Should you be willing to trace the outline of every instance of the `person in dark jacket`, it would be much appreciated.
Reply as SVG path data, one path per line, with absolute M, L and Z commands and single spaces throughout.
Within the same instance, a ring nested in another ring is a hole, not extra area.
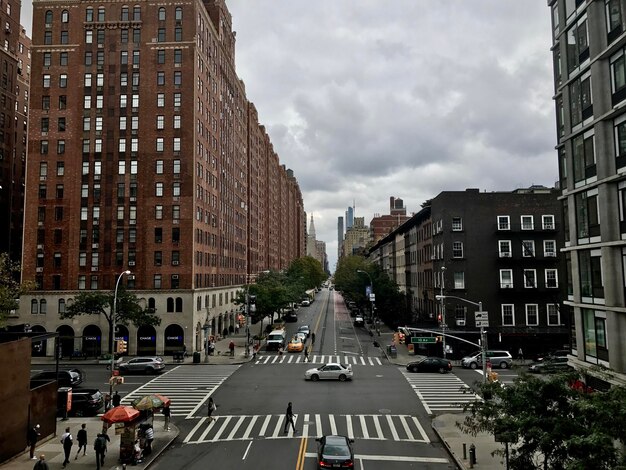
M 64 469 L 70 462 L 70 458 L 71 450 L 73 443 L 73 438 L 70 431 L 70 427 L 67 427 L 64 434 L 62 435 L 61 440 L 63 447 L 65 458 L 62 465 Z
M 37 424 L 28 430 L 27 439 L 28 444 L 30 447 L 30 458 L 33 460 L 37 460 L 37 457 L 34 455 L 37 442 L 40 435 L 40 426 L 41 425 Z
M 33 470 L 49 470 L 49 466 L 45 460 L 45 456 L 46 455 L 42 454 L 39 456 L 39 460 L 34 464 Z
M 77 441 L 79 446 L 78 449 L 77 453 L 75 457 L 75 460 L 77 460 L 80 453 L 81 449 L 83 450 L 83 455 L 86 455 L 87 442 L 88 440 L 86 428 L 86 424 L 82 424 L 81 429 L 78 431 L 77 436 Z
M 120 406 L 121 401 L 121 397 L 117 391 L 116 391 L 112 398 L 112 403 L 114 408 L 115 407 Z
M 164 416 L 164 430 L 168 431 L 169 429 L 169 425 L 171 413 L 170 407 L 169 405 L 165 405 L 162 412 Z

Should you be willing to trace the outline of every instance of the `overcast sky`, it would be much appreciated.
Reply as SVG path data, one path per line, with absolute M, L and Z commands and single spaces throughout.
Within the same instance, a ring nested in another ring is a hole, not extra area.
M 389 214 L 389 196 L 402 197 L 408 213 L 418 212 L 421 203 L 445 190 L 463 190 L 470 187 L 486 190 L 510 190 L 535 184 L 550 186 L 558 179 L 550 45 L 550 12 L 544 0 L 227 0 L 236 33 L 236 64 L 239 77 L 245 82 L 247 97 L 257 106 L 260 122 L 265 125 L 282 163 L 293 170 L 302 190 L 306 214 L 314 216 L 317 238 L 326 242 L 330 270 L 334 270 L 337 258 L 337 219 L 355 201 L 355 214 L 368 224 L 375 214 Z M 30 24 L 27 11 L 23 23 Z

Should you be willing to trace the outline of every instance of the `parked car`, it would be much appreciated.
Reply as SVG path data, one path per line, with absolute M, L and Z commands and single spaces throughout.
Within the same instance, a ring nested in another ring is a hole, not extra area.
M 528 367 L 528 371 L 534 373 L 555 373 L 568 371 L 573 369 L 568 363 L 567 357 L 560 356 L 562 357 L 549 357 L 545 359 L 541 362 L 533 363 Z
M 99 389 L 87 388 L 76 388 L 72 390 L 72 405 L 69 414 L 75 416 L 85 416 L 96 415 L 104 405 L 104 398 Z
M 291 310 L 285 314 L 283 318 L 284 318 L 285 322 L 297 322 L 297 313 L 293 310 Z
M 567 357 L 572 352 L 569 350 L 552 350 L 550 352 L 538 355 L 536 361 L 537 362 L 541 362 L 547 359 L 551 359 L 557 357 Z
M 406 369 L 410 372 L 433 372 L 446 373 L 452 371 L 452 365 L 450 361 L 446 359 L 435 357 L 427 357 L 419 361 L 413 362 L 407 364 Z
M 365 322 L 363 317 L 361 314 L 357 314 L 354 320 L 354 325 L 357 326 L 363 326 Z
M 136 373 L 155 374 L 163 372 L 165 365 L 162 358 L 157 356 L 153 356 L 149 357 L 137 357 L 121 363 L 119 365 L 119 369 L 120 373 Z
M 300 338 L 298 338 L 294 337 L 288 344 L 287 348 L 288 352 L 302 352 L 304 348 L 304 344 Z
M 309 369 L 305 373 L 305 379 L 315 381 L 326 379 L 344 381 L 352 379 L 353 375 L 351 364 L 332 363 L 328 363 L 318 368 Z
M 504 369 L 512 367 L 512 356 L 508 351 L 496 350 L 487 350 L 487 360 L 491 362 L 492 368 L 500 368 Z M 461 359 L 461 364 L 463 368 L 472 368 L 470 369 L 482 368 L 482 360 L 481 351 L 478 351 Z
M 308 306 L 310 305 L 310 301 L 305 299 L 301 301 L 301 306 Z
M 67 369 L 59 370 L 58 373 L 54 370 L 43 371 L 31 377 L 31 382 L 48 382 L 56 380 L 59 387 L 75 387 L 81 384 L 84 380 L 83 373 L 81 370 L 75 368 L 71 369 Z
M 310 330 L 309 325 L 303 325 L 298 328 L 298 332 L 301 332 L 305 334 L 308 338 L 310 334 Z
M 355 441 L 345 436 L 335 435 L 328 435 L 316 439 L 318 446 L 318 469 L 337 468 L 347 468 L 352 469 L 355 467 L 354 462 L 354 455 L 352 445 Z

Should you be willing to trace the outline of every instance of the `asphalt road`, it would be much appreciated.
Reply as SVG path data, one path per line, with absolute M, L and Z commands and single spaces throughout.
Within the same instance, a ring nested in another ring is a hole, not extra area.
M 260 352 L 256 360 L 239 367 L 212 393 L 218 408 L 215 421 L 207 421 L 205 408 L 200 408 L 190 419 L 174 418 L 181 431 L 178 441 L 160 457 L 154 468 L 161 470 L 176 468 L 300 469 L 316 469 L 316 436 L 334 433 L 354 436 L 355 469 L 377 468 L 394 469 L 442 469 L 455 468 L 430 429 L 430 419 L 403 374 L 402 369 L 380 358 L 380 350 L 373 347 L 373 340 L 365 328 L 354 326 L 340 297 L 323 290 L 309 307 L 301 307 L 298 311 L 298 322 L 287 324 L 287 331 L 291 336 L 301 324 L 308 324 L 317 337 L 310 356 L 317 363 L 311 364 L 303 363 L 303 353 L 286 353 L 280 358 L 276 352 Z M 304 380 L 304 371 L 328 360 L 331 355 L 353 364 L 354 380 L 346 382 L 330 381 L 310 382 Z M 284 416 L 287 404 L 292 401 L 298 433 L 283 434 Z

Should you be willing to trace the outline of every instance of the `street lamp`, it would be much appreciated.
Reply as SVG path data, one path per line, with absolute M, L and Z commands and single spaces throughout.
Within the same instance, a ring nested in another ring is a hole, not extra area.
M 376 329 L 377 327 L 377 332 L 380 333 L 378 330 L 378 321 L 374 319 L 374 300 L 372 300 L 372 296 L 374 296 L 374 290 L 373 281 L 371 276 L 368 272 L 363 270 L 357 269 L 356 272 L 359 273 L 366 274 L 370 282 L 370 297 L 369 297 L 371 308 L 371 319 L 375 321 Z
M 487 380 L 487 340 L 486 333 L 481 322 L 480 330 L 482 367 L 484 382 L 488 381 Z M 478 312 L 483 312 L 482 307 L 482 302 L 474 302 L 461 297 L 446 295 L 438 295 L 435 296 L 436 300 L 440 300 L 443 302 L 447 298 L 451 299 L 455 299 L 478 307 Z
M 117 295 L 119 284 L 123 276 L 132 274 L 130 270 L 126 270 L 118 275 L 115 287 L 114 295 L 113 310 L 111 317 L 112 317 L 111 330 L 110 334 L 111 338 L 111 371 L 110 388 L 110 392 L 109 396 L 112 400 L 113 388 L 113 378 L 115 375 L 115 356 L 114 352 L 116 323 L 117 307 Z
M 442 334 L 443 358 L 446 359 L 446 338 L 445 331 L 446 327 L 445 308 L 445 302 L 444 304 L 445 297 L 443 293 L 444 292 L 445 276 L 446 267 L 442 265 L 441 269 L 440 288 L 441 308 L 441 320 Z

